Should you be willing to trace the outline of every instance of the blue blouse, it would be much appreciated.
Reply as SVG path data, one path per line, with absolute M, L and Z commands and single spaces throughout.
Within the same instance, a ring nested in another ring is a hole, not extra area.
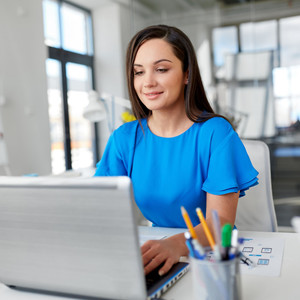
M 97 165 L 95 176 L 129 176 L 132 181 L 136 203 L 145 217 L 152 222 L 154 226 L 186 228 L 181 212 L 180 206 L 184 206 L 188 213 L 194 226 L 200 223 L 195 210 L 199 206 L 205 215 L 206 209 L 206 193 L 220 195 L 240 191 L 240 196 L 243 196 L 248 188 L 258 183 L 257 177 L 258 173 L 253 167 L 242 142 L 228 121 L 220 117 L 215 117 L 202 123 L 194 123 L 187 131 L 176 137 L 166 138 L 157 136 L 151 132 L 147 125 L 147 119 L 141 120 L 143 129 L 137 121 L 126 123 L 113 132 L 108 142 L 101 161 Z

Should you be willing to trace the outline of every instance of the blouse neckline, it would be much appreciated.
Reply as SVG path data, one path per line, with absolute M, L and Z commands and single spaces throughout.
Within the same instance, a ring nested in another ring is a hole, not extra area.
M 151 136 L 156 137 L 154 138 L 169 140 L 179 138 L 185 135 L 194 127 L 195 123 L 195 122 L 187 129 L 185 131 L 178 135 L 170 137 L 165 137 L 154 134 L 151 130 L 148 125 L 147 119 L 144 119 L 144 124 L 147 129 L 147 130 Z

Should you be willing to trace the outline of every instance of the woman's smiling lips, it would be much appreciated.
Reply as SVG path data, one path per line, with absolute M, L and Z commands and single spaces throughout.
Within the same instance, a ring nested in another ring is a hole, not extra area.
M 148 93 L 144 93 L 144 94 L 148 99 L 153 100 L 159 97 L 163 92 L 150 92 Z

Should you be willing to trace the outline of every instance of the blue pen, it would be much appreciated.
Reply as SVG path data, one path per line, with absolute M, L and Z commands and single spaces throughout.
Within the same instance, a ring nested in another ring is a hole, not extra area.
M 196 252 L 199 259 L 204 259 L 206 258 L 206 254 L 204 249 L 198 241 L 199 240 L 192 239 L 192 244 L 194 247 L 195 252 Z
M 203 256 L 199 254 L 199 252 L 194 248 L 194 244 L 193 243 L 194 239 L 191 236 L 189 232 L 185 232 L 184 234 L 186 239 L 186 244 L 189 250 L 190 254 L 191 257 L 199 259 L 203 259 Z
M 190 236 L 189 232 L 185 232 L 184 234 L 186 239 L 186 244 L 188 248 L 189 252 L 189 255 L 194 258 L 196 258 L 196 256 L 193 246 L 191 242 L 191 234 Z

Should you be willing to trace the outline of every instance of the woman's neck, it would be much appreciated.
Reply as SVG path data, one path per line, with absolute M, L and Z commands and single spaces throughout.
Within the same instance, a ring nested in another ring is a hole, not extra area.
M 177 136 L 181 134 L 190 128 L 194 123 L 194 122 L 189 119 L 186 114 L 185 111 L 172 114 L 165 114 L 161 112 L 157 111 L 153 111 L 147 122 L 151 132 L 158 136 L 165 137 L 173 137 Z

